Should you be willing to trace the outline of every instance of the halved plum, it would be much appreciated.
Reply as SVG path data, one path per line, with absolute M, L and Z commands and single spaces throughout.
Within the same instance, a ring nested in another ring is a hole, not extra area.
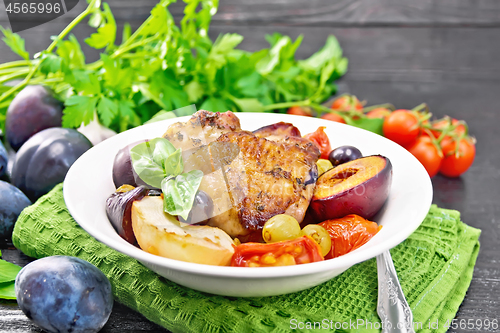
M 316 222 L 321 222 L 330 219 L 340 218 L 349 214 L 356 214 L 361 216 L 366 219 L 371 219 L 380 209 L 388 197 L 392 180 L 392 164 L 388 158 L 380 155 L 375 155 L 354 160 L 340 165 L 326 172 L 319 177 L 316 186 L 310 206 L 310 210 Z

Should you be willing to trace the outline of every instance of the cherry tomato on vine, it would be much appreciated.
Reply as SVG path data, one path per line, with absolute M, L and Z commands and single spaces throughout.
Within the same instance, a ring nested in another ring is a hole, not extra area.
M 452 118 L 451 121 L 451 125 L 454 126 L 458 126 L 454 129 L 454 133 L 458 135 L 462 135 L 466 134 L 466 128 L 464 124 L 459 124 L 459 120 Z M 438 129 L 442 129 L 450 125 L 448 119 L 444 118 L 432 124 L 432 128 Z M 434 130 L 430 129 L 431 133 L 437 138 L 441 135 L 441 131 Z
M 356 96 L 347 94 L 341 96 L 334 100 L 330 108 L 339 111 L 354 111 L 362 113 L 363 105 L 358 99 Z
M 419 134 L 420 130 L 419 126 L 419 122 L 416 116 L 409 110 L 396 110 L 386 117 L 383 124 L 383 133 L 385 137 L 399 144 L 404 147 L 406 147 L 415 142 Z
M 332 113 L 326 113 L 322 115 L 321 118 L 324 119 L 341 123 L 346 123 L 344 119 L 340 116 L 338 114 Z
M 266 244 L 249 242 L 238 245 L 235 249 L 231 262 L 231 266 L 244 267 L 258 267 L 281 266 L 310 263 L 324 260 L 322 255 L 320 246 L 309 236 L 303 236 L 296 239 Z
M 307 107 L 296 106 L 292 106 L 287 110 L 287 114 L 295 115 L 308 116 L 313 116 L 313 113 L 311 108 Z
M 430 137 L 426 135 L 418 137 L 416 141 L 412 145 L 407 148 L 409 152 L 413 154 L 420 162 L 424 167 L 428 173 L 431 178 L 435 176 L 438 172 L 440 168 L 443 159 L 443 155 L 439 149 L 434 145 Z
M 305 135 L 304 138 L 308 139 L 315 143 L 320 150 L 322 159 L 328 159 L 329 154 L 332 149 L 328 137 L 324 131 L 325 127 L 321 126 L 314 132 Z
M 373 119 L 375 118 L 384 119 L 391 114 L 391 110 L 387 108 L 381 107 L 373 109 L 366 114 L 366 117 L 369 118 Z
M 457 177 L 464 173 L 472 164 L 474 160 L 476 152 L 474 141 L 470 138 L 463 138 L 458 142 L 455 141 L 448 137 L 441 140 L 441 145 L 444 156 L 439 172 L 448 177 Z M 457 148 L 457 143 L 458 145 L 458 151 Z

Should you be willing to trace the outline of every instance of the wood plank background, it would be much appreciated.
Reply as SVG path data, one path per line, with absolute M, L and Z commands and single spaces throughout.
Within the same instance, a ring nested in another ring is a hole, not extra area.
M 221 33 L 236 32 L 246 37 L 240 47 L 253 51 L 267 47 L 264 35 L 279 32 L 295 38 L 302 33 L 304 38 L 297 57 L 304 58 L 320 48 L 331 33 L 337 36 L 349 61 L 349 72 L 339 83 L 340 90 L 353 93 L 373 104 L 391 102 L 399 108 L 411 108 L 426 101 L 436 116 L 450 115 L 467 121 L 471 132 L 478 140 L 476 161 L 470 170 L 460 179 L 449 179 L 438 176 L 433 179 L 435 191 L 434 203 L 445 208 L 460 209 L 464 222 L 483 230 L 481 241 L 482 246 L 469 292 L 457 315 L 458 319 L 500 319 L 500 229 L 499 225 L 500 207 L 498 203 L 500 196 L 500 141 L 498 101 L 500 94 L 500 0 L 241 0 L 221 0 L 218 13 L 214 17 L 209 36 L 214 38 Z M 32 54 L 48 46 L 51 36 L 59 33 L 86 5 L 82 0 L 71 12 L 49 23 L 19 34 L 26 39 L 27 50 Z M 109 3 L 119 25 L 129 21 L 134 28 L 147 18 L 156 1 L 110 0 Z M 139 315 L 131 315 L 123 306 L 117 305 L 104 332 L 149 331 L 162 331 L 158 326 L 142 321 Z M 16 308 L 3 305 L 2 315 L 12 316 L 7 332 L 27 332 L 23 325 L 33 332 L 38 332 Z M 0 63 L 17 59 L 6 46 L 0 43 Z M 81 41 L 93 31 L 82 24 L 74 33 Z M 176 18 L 182 17 L 183 2 L 172 5 L 170 9 Z M 0 5 L 0 26 L 9 27 L 2 1 Z M 17 252 L 4 252 L 13 261 L 26 262 Z M 87 48 L 88 61 L 96 59 L 98 55 Z M 455 332 L 474 332 L 460 329 Z

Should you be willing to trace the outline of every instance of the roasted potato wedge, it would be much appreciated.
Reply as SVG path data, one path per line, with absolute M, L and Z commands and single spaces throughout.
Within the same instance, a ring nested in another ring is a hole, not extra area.
M 174 216 L 164 213 L 163 208 L 163 202 L 161 197 L 144 197 L 142 200 L 134 202 L 132 206 L 132 225 L 135 236 L 139 245 L 144 251 L 167 258 L 189 262 L 211 265 L 218 265 L 222 266 L 229 265 L 233 254 L 235 245 L 231 237 L 225 232 L 219 228 L 207 226 L 191 225 L 179 222 Z

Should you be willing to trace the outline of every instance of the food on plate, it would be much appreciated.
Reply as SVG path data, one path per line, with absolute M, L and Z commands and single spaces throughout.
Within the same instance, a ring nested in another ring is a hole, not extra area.
M 25 266 L 18 274 L 15 281 L 16 300 L 22 311 L 38 326 L 49 332 L 98 332 L 106 323 L 112 310 L 113 304 L 112 286 L 107 278 L 98 268 L 86 261 L 75 257 L 63 256 L 51 256 L 34 261 Z
M 139 176 L 146 186 L 121 185 L 107 200 L 107 214 L 118 233 L 127 241 L 150 253 L 172 259 L 211 265 L 228 265 L 249 267 L 300 264 L 322 260 L 330 251 L 332 240 L 326 230 L 316 223 L 354 213 L 370 218 L 378 211 L 387 197 L 391 182 L 392 171 L 390 161 L 380 155 L 361 158 L 334 167 L 328 159 L 320 159 L 321 154 L 331 155 L 329 139 L 323 127 L 304 137 L 293 124 L 280 122 L 263 127 L 251 132 L 242 129 L 236 115 L 230 111 L 222 113 L 200 110 L 187 121 L 170 125 L 163 136 L 125 147 L 118 152 L 113 169 L 133 167 L 133 173 L 128 171 L 129 181 L 135 181 Z M 367 192 L 357 197 L 361 188 Z M 358 156 L 350 151 L 348 158 Z
M 22 210 L 31 204 L 31 201 L 16 187 L 4 181 L 0 180 L 0 203 L 1 201 L 0 210 L 0 243 L 4 241 L 10 242 L 15 222 Z
M 13 166 L 11 178 L 11 182 L 28 196 L 32 201 L 36 201 L 39 197 L 47 193 L 56 185 L 62 182 L 72 164 L 86 151 L 92 147 L 91 143 L 84 135 L 73 129 L 59 128 L 48 128 L 34 135 L 24 144 L 17 153 Z
M 5 127 L 7 140 L 12 148 L 17 151 L 31 136 L 47 128 L 54 127 L 60 127 L 62 122 L 62 103 L 54 97 L 54 93 L 46 87 L 39 85 L 29 85 L 19 92 L 10 104 L 6 114 Z
M 191 225 L 180 222 L 173 216 L 165 213 L 163 209 L 163 200 L 157 196 L 146 196 L 142 200 L 134 202 L 132 206 L 132 223 L 135 236 L 140 247 L 147 252 L 172 259 L 210 265 L 228 265 L 234 252 L 234 242 L 232 238 L 222 230 L 218 228 L 207 226 Z
M 106 199 L 106 212 L 107 216 L 117 233 L 128 242 L 132 244 L 136 244 L 136 239 L 133 230 L 131 213 L 132 205 L 135 200 L 140 200 L 149 193 L 149 189 L 145 186 L 135 187 L 128 185 L 122 185 L 110 196 Z
M 372 218 L 380 209 L 385 202 L 389 194 L 392 180 L 392 165 L 389 159 L 383 156 L 377 155 L 360 158 L 340 165 L 332 169 L 320 176 L 317 182 L 311 202 L 310 207 L 313 216 L 318 222 L 330 219 L 339 218 L 349 214 L 357 214 L 368 219 Z
M 311 237 L 320 247 L 322 256 L 324 257 L 330 252 L 332 244 L 332 240 L 329 234 L 326 229 L 318 224 L 308 224 L 302 229 L 301 233 L 302 235 Z
M 324 228 L 329 234 L 331 238 L 331 249 L 327 255 L 325 255 L 325 259 L 335 258 L 352 251 L 358 248 L 370 240 L 382 227 L 377 225 L 377 223 L 369 221 L 355 214 L 351 214 L 338 219 L 332 219 L 321 222 L 318 225 Z
M 315 143 L 320 150 L 322 159 L 328 159 L 328 156 L 331 151 L 331 144 L 330 144 L 328 136 L 324 132 L 325 127 L 321 126 L 314 132 L 306 135 L 303 137 Z
M 345 145 L 347 146 L 341 146 L 334 149 L 330 152 L 328 158 L 332 165 L 335 166 L 354 160 L 362 157 L 362 153 L 356 147 Z
M 238 267 L 258 267 L 285 266 L 315 262 L 324 260 L 319 246 L 310 236 L 303 236 L 292 240 L 264 244 L 251 242 L 238 245 L 232 258 L 231 265 Z
M 333 168 L 333 166 L 331 162 L 327 159 L 319 159 L 316 164 L 317 164 L 318 170 L 318 175 L 320 176 L 327 171 Z
M 209 225 L 217 226 L 227 231 L 231 230 L 230 235 L 243 241 L 256 240 L 261 241 L 261 230 L 265 222 L 274 215 L 281 214 L 287 214 L 293 216 L 298 222 L 302 221 L 311 198 L 317 177 L 317 155 L 287 140 L 274 141 L 258 137 L 250 132 L 240 131 L 225 133 L 218 138 L 218 142 L 228 142 L 237 144 L 240 150 L 237 160 L 236 158 L 228 165 L 226 176 L 228 191 L 232 199 L 232 206 L 226 213 L 216 216 L 209 221 Z
M 134 186 L 135 187 L 141 185 L 146 185 L 146 183 L 139 178 L 132 167 L 132 163 L 130 155 L 130 149 L 138 144 L 147 141 L 145 140 L 140 140 L 124 147 L 119 150 L 114 159 L 112 172 L 114 185 L 117 188 L 125 184 Z
M 301 233 L 301 229 L 298 221 L 293 217 L 289 215 L 285 214 L 279 214 L 274 216 L 267 220 L 263 227 L 262 232 L 262 236 L 263 240 L 267 243 L 273 243 L 281 241 L 294 239 L 298 237 Z

